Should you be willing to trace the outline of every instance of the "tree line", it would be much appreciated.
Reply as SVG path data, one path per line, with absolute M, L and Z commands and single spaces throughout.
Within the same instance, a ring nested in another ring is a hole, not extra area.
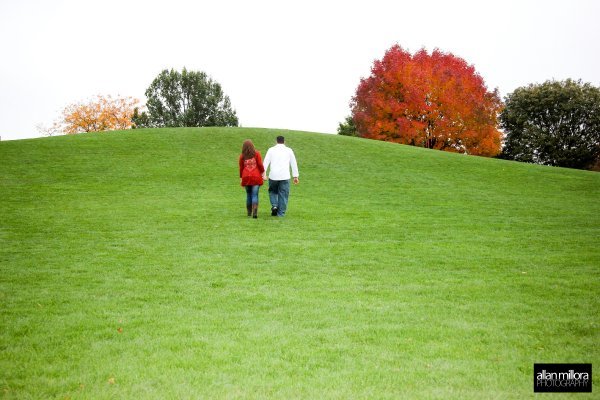
M 350 103 L 351 113 L 338 127 L 338 134 L 389 141 L 434 149 L 563 167 L 600 170 L 600 88 L 570 79 L 563 81 L 549 80 L 541 84 L 532 84 L 516 89 L 501 101 L 497 90 L 489 91 L 475 68 L 459 57 L 436 50 L 430 54 L 424 49 L 412 54 L 396 44 L 387 51 L 382 59 L 374 62 L 370 76 L 361 80 Z
M 350 103 L 351 114 L 338 127 L 338 134 L 386 141 L 447 151 L 563 167 L 600 170 L 600 88 L 576 80 L 552 81 L 520 87 L 501 100 L 497 89 L 489 90 L 475 68 L 460 57 L 436 49 L 430 53 L 423 48 L 413 54 L 395 44 L 385 53 L 383 58 L 374 62 L 370 76 L 361 79 Z M 145 92 L 147 101 L 144 107 L 134 98 L 117 98 L 98 96 L 90 101 L 71 104 L 63 110 L 62 120 L 44 130 L 48 135 L 56 132 L 74 133 L 135 128 L 225 126 L 238 126 L 239 122 L 230 100 L 219 84 L 205 73 L 184 69 L 180 71 L 164 69 L 152 82 Z
M 145 92 L 147 101 L 144 107 L 140 107 L 139 100 L 129 97 L 97 96 L 90 100 L 71 104 L 64 108 L 60 119 L 50 127 L 38 126 L 38 130 L 48 135 L 63 133 L 69 134 L 141 128 L 223 126 L 238 126 L 239 122 L 235 111 L 228 96 L 223 91 L 221 85 L 202 71 L 189 71 L 184 67 L 182 72 L 165 69 L 155 78 Z

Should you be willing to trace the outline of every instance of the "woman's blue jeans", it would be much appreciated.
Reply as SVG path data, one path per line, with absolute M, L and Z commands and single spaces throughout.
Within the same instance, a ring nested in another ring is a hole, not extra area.
M 246 191 L 247 195 L 247 199 L 246 202 L 247 206 L 251 206 L 253 204 L 258 204 L 259 190 L 260 186 L 258 185 L 254 185 L 252 186 L 245 186 Z

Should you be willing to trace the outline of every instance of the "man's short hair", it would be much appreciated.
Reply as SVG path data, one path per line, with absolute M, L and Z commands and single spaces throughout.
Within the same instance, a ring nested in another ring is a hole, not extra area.
M 277 136 L 276 141 L 278 142 L 276 143 L 283 144 L 284 142 L 284 137 L 282 136 Z

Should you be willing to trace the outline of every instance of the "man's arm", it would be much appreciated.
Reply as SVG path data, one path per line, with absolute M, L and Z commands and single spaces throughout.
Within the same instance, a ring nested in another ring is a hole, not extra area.
M 290 148 L 290 162 L 292 170 L 292 175 L 294 178 L 298 178 L 299 177 L 299 173 L 296 159 L 293 151 Z
M 271 151 L 270 148 L 267 152 L 263 161 L 264 172 L 263 173 L 263 179 L 266 179 L 267 177 L 267 170 L 271 162 Z
M 299 173 L 297 163 L 294 152 L 290 148 L 290 162 L 292 170 L 292 175 L 294 179 L 293 180 L 294 184 L 298 184 L 299 180 Z

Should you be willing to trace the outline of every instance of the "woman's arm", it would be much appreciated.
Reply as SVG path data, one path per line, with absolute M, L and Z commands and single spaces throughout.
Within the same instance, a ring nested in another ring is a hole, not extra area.
M 255 155 L 257 163 L 257 166 L 260 173 L 263 174 L 265 170 L 260 153 L 257 151 Z

